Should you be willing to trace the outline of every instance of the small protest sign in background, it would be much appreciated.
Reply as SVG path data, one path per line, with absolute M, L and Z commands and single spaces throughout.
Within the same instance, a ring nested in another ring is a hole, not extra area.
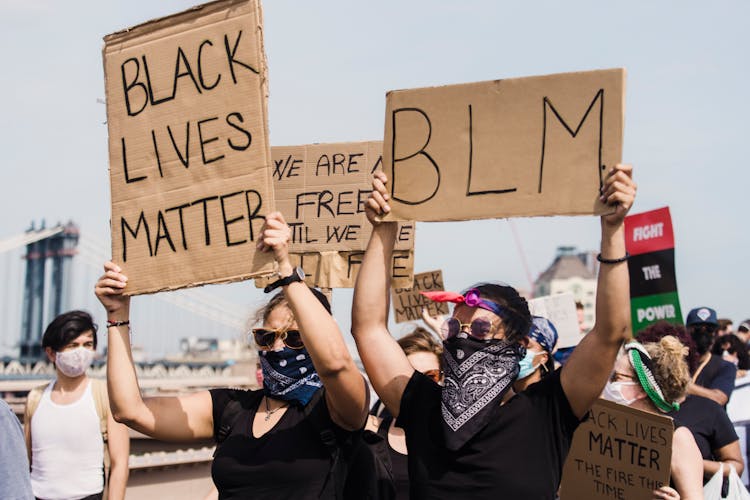
M 442 270 L 414 274 L 413 284 L 408 288 L 394 288 L 392 291 L 392 300 L 396 323 L 412 321 L 421 319 L 422 309 L 426 308 L 431 317 L 450 314 L 449 308 L 447 303 L 434 302 L 419 293 L 423 291 L 443 291 L 444 289 Z
M 660 320 L 681 325 L 683 321 L 677 289 L 675 267 L 674 234 L 669 208 L 665 207 L 655 210 L 625 217 L 626 248 L 630 256 L 628 264 L 630 277 L 631 310 L 633 331 L 637 332 Z
M 103 53 L 106 86 L 112 213 L 112 256 L 128 276 L 127 294 L 147 293 L 207 283 L 233 281 L 272 272 L 273 266 L 270 254 L 256 252 L 256 240 L 265 214 L 274 206 L 267 126 L 267 73 L 263 45 L 260 5 L 254 0 L 229 0 L 212 2 L 178 14 L 159 19 L 105 37 Z
M 586 421 L 579 426 L 574 435 L 572 445 L 564 466 L 560 494 L 560 500 L 573 500 L 588 499 L 649 500 L 653 498 L 652 491 L 669 483 L 673 432 L 673 422 L 671 418 L 635 409 L 600 399 L 593 406 Z
M 273 183 L 277 209 L 282 212 L 292 231 L 291 251 L 294 261 L 304 268 L 308 285 L 328 288 L 353 287 L 371 232 L 371 225 L 365 215 L 365 203 L 372 189 L 372 174 L 382 166 L 382 141 L 369 141 L 272 147 Z M 397 232 L 392 269 L 393 287 L 410 287 L 413 273 L 414 222 L 401 222 Z M 256 278 L 256 286 L 263 287 L 275 278 Z
M 532 315 L 544 317 L 553 323 L 558 333 L 558 341 L 556 347 L 560 348 L 576 346 L 584 336 L 580 333 L 574 296 L 571 292 L 547 296 L 534 298 L 528 301 L 529 309 Z
M 601 183 L 608 170 L 621 161 L 622 147 L 625 72 L 622 68 L 406 90 L 392 91 L 387 94 L 383 168 L 389 179 L 391 217 L 396 220 L 441 221 L 520 216 L 600 214 L 612 211 L 598 200 Z

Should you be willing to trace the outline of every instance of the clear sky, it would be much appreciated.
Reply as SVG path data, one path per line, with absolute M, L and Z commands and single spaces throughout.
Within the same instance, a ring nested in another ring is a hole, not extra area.
M 750 4 L 744 1 L 678 2 L 539 1 L 535 2 L 383 0 L 377 2 L 268 0 L 264 5 L 265 42 L 270 71 L 270 132 L 273 145 L 382 139 L 385 97 L 387 90 L 621 66 L 628 70 L 624 159 L 634 165 L 639 194 L 633 213 L 669 205 L 675 226 L 677 278 L 683 312 L 696 305 L 709 305 L 736 322 L 750 316 L 748 258 L 750 243 L 747 203 L 750 174 L 744 153 L 748 143 L 750 107 L 745 95 L 749 80 Z M 32 220 L 47 219 L 48 224 L 73 219 L 86 234 L 108 241 L 109 195 L 107 137 L 103 100 L 102 37 L 108 33 L 192 6 L 191 1 L 0 0 L 1 126 L 0 240 L 23 231 Z M 477 280 L 501 280 L 525 289 L 530 287 L 506 220 L 417 225 L 416 271 L 443 268 L 447 287 L 458 290 Z M 558 244 L 594 250 L 598 244 L 598 221 L 592 217 L 521 219 L 514 221 L 533 278 L 550 264 Z M 249 286 L 211 286 L 242 304 L 260 301 L 260 295 Z M 337 291 L 334 297 L 336 316 L 346 330 L 351 292 Z

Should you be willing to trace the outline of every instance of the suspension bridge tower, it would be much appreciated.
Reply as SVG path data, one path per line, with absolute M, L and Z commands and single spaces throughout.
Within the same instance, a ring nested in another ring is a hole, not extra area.
M 40 344 L 45 325 L 56 316 L 69 308 L 72 258 L 76 253 L 79 237 L 78 227 L 71 221 L 65 225 L 58 225 L 50 229 L 46 229 L 43 222 L 40 229 L 36 230 L 33 224 L 26 234 L 27 240 L 25 260 L 26 266 L 24 285 L 20 355 L 21 359 L 37 360 L 44 355 Z

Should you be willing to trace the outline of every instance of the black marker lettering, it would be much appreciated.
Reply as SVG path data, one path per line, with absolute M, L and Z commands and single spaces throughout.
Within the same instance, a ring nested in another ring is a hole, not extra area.
M 140 66 L 138 60 L 135 58 L 129 58 L 122 63 L 121 68 L 121 72 L 126 109 L 129 116 L 135 116 L 145 109 L 148 102 L 148 92 L 145 85 L 141 82 L 138 81 L 140 70 Z M 134 111 L 132 106 L 130 93 L 133 88 L 140 88 L 143 93 L 143 103 L 140 108 Z M 129 63 L 135 63 L 135 75 L 132 81 L 128 83 L 126 73 L 126 66 Z
M 237 84 L 237 79 L 235 74 L 234 65 L 236 64 L 249 70 L 256 74 L 260 74 L 257 70 L 251 66 L 243 62 L 236 60 L 235 57 L 242 33 L 242 30 L 240 30 L 234 43 L 234 47 L 230 50 L 229 40 L 227 35 L 224 35 L 224 40 L 228 64 L 234 84 Z
M 214 117 L 198 121 L 197 126 L 199 135 L 199 139 L 203 164 L 206 165 L 224 158 L 225 157 L 224 153 L 215 157 L 208 159 L 206 157 L 205 145 L 206 145 L 219 140 L 219 136 L 215 136 L 208 139 L 204 140 L 203 136 L 203 132 L 202 125 L 209 122 L 218 120 L 218 117 Z
M 142 223 L 144 228 L 149 252 L 149 256 L 153 256 L 153 252 L 150 239 L 150 231 L 143 211 L 141 211 L 135 231 L 129 224 L 128 224 L 124 217 L 121 217 L 121 234 L 123 250 L 122 256 L 123 262 L 127 262 L 127 247 L 126 230 L 130 233 L 133 238 L 137 239 Z
M 433 198 L 439 189 L 441 176 L 439 167 L 433 159 L 425 150 L 431 138 L 432 126 L 429 118 L 422 110 L 415 108 L 400 108 L 392 112 L 392 142 L 391 147 L 393 154 L 391 169 L 391 197 L 399 202 L 410 205 L 417 205 L 425 202 Z M 396 163 L 403 162 L 420 155 L 427 159 L 432 166 L 437 176 L 435 187 L 432 193 L 421 199 L 417 200 L 407 200 L 395 194 L 396 183 L 397 179 L 396 170 Z M 426 139 L 416 152 L 407 155 L 399 158 L 396 157 L 397 127 L 397 114 L 406 112 L 417 113 L 422 115 L 428 127 L 428 131 Z
M 218 73 L 214 82 L 211 86 L 207 85 L 204 80 L 202 60 L 202 51 L 205 45 L 213 46 L 213 43 L 209 40 L 204 40 L 199 46 L 197 59 L 198 65 L 198 76 L 201 86 L 206 90 L 211 90 L 216 87 L 219 83 L 222 75 Z
M 240 123 L 244 123 L 244 120 L 242 116 L 239 112 L 233 112 L 226 116 L 226 123 L 233 128 L 237 130 L 245 136 L 246 142 L 244 145 L 239 145 L 234 143 L 230 137 L 227 141 L 228 145 L 234 150 L 239 151 L 244 151 L 248 149 L 252 143 L 252 136 L 250 132 L 239 125 L 233 122 L 230 118 L 236 118 Z

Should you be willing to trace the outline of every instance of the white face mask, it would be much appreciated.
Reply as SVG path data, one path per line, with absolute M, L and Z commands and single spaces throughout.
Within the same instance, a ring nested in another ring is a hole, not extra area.
M 630 381 L 619 381 L 617 382 L 607 382 L 607 383 L 602 393 L 601 397 L 609 401 L 628 406 L 637 400 L 639 398 L 626 399 L 622 393 L 622 386 L 632 386 L 639 385 L 638 382 Z
M 94 354 L 94 350 L 84 347 L 80 347 L 70 350 L 57 352 L 55 358 L 55 363 L 62 373 L 68 377 L 73 378 L 83 375 L 93 362 Z

